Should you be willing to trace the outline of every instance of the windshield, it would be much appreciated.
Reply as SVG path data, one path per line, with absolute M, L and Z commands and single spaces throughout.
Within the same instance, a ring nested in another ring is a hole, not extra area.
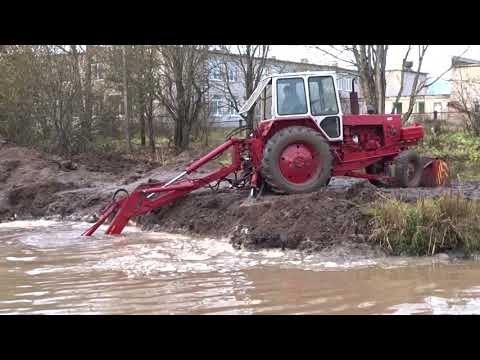
M 271 80 L 271 78 L 270 77 L 262 80 L 252 94 L 245 104 L 240 108 L 239 114 L 245 113 L 249 111 L 250 109 L 255 103 L 259 97 L 265 87 Z
M 303 114 L 307 113 L 307 104 L 306 100 L 305 87 L 303 78 L 288 78 L 277 80 L 277 106 L 279 115 L 286 115 Z
M 311 114 L 315 116 L 320 115 L 334 115 L 338 113 L 338 110 L 336 94 L 333 78 L 330 76 L 320 76 L 316 77 L 309 77 L 309 87 Z

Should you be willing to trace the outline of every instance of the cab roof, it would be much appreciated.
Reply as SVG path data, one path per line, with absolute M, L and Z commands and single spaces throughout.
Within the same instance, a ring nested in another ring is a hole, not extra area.
M 334 71 L 306 71 L 304 72 L 298 72 L 284 73 L 272 74 L 261 79 L 263 80 L 268 78 L 287 77 L 310 76 L 316 76 L 314 75 L 320 76 L 335 75 L 338 73 Z

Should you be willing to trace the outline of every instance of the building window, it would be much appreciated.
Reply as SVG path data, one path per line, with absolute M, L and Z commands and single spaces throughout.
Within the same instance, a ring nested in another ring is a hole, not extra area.
M 211 106 L 211 114 L 214 116 L 222 116 L 222 97 L 219 95 L 215 95 L 212 97 Z
M 341 75 L 337 79 L 337 86 L 339 90 L 341 90 L 351 92 L 352 90 L 352 79 L 348 77 L 345 77 Z
M 231 63 L 227 65 L 228 70 L 228 74 L 227 72 L 228 80 L 232 82 L 237 82 L 238 80 L 238 75 L 237 68 L 235 63 Z
M 402 103 L 396 103 L 395 106 L 395 114 L 401 114 L 403 113 L 402 108 Z
M 273 74 L 277 74 L 281 73 L 282 69 L 282 67 L 277 65 L 272 65 L 270 68 L 270 73 Z
M 211 67 L 210 72 L 210 77 L 209 75 L 210 80 L 213 80 L 217 81 L 221 80 L 221 70 L 219 64 L 213 63 L 211 63 L 210 66 Z
M 237 110 L 236 109 L 233 101 L 231 100 L 229 100 L 228 103 L 227 114 L 230 115 L 235 115 L 237 114 Z
M 417 113 L 423 114 L 425 111 L 425 102 L 421 101 L 423 102 L 418 102 L 416 103 L 417 107 Z
M 281 73 L 282 71 L 282 66 L 278 65 L 268 65 L 266 63 L 262 70 L 262 77 L 269 76 Z

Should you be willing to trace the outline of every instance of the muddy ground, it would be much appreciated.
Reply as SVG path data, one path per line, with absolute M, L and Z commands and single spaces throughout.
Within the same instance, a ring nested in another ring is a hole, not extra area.
M 368 217 L 365 212 L 367 205 L 376 199 L 392 195 L 411 202 L 421 196 L 437 196 L 446 191 L 457 192 L 471 198 L 480 198 L 480 183 L 453 183 L 451 188 L 425 189 L 378 189 L 366 181 L 346 178 L 334 178 L 328 187 L 314 193 L 295 195 L 266 195 L 256 200 L 249 199 L 247 191 L 223 189 L 217 192 L 206 189 L 200 190 L 137 220 L 144 230 L 161 231 L 229 238 L 233 246 L 250 249 L 269 248 L 299 249 L 309 251 L 336 249 L 334 253 L 350 253 L 371 254 L 378 252 L 368 243 Z M 100 208 L 110 201 L 115 189 L 124 188 L 130 191 L 140 184 L 154 180 L 159 181 L 169 180 L 181 171 L 195 154 L 182 154 L 169 166 L 130 160 L 119 156 L 86 156 L 65 160 L 48 156 L 37 151 L 8 144 L 0 144 L 0 221 L 45 217 L 72 220 L 94 221 Z M 211 165 L 205 171 L 213 170 Z

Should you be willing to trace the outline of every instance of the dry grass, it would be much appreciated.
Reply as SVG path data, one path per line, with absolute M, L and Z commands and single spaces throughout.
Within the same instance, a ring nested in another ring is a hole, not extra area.
M 414 255 L 419 256 L 430 255 L 451 250 L 463 250 L 467 255 L 480 250 L 480 202 L 467 199 L 459 195 L 446 194 L 436 198 L 419 199 L 416 203 L 411 204 L 395 199 L 388 199 L 374 204 L 370 209 L 372 232 L 370 237 L 372 241 L 378 242 L 380 246 L 392 255 Z

